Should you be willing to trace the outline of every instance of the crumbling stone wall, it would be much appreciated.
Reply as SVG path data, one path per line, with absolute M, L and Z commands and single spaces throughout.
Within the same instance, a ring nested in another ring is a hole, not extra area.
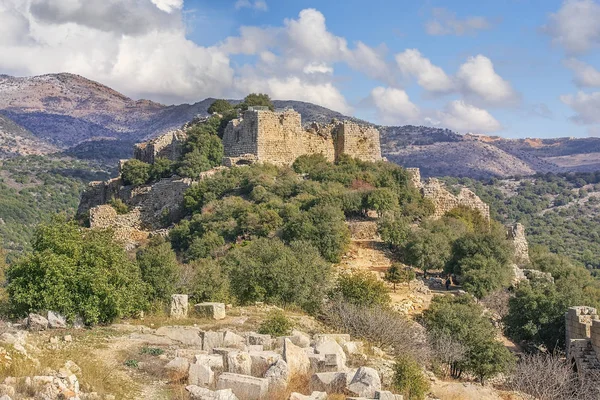
M 525 234 L 525 229 L 523 225 L 519 223 L 515 223 L 517 224 L 507 226 L 507 236 L 510 241 L 511 239 L 515 252 L 515 263 L 520 266 L 528 265 L 530 262 L 528 251 L 528 243 Z
M 596 370 L 600 369 L 600 360 L 598 356 L 600 353 L 600 321 L 595 308 L 582 306 L 578 306 L 569 308 L 565 315 L 567 359 L 575 364 L 578 371 L 583 372 L 587 370 Z
M 322 153 L 328 161 L 335 161 L 342 153 L 367 161 L 382 160 L 380 147 L 379 132 L 373 127 L 362 126 L 348 121 L 342 122 L 336 121 L 326 125 L 312 124 L 310 128 L 306 130 L 302 128 L 300 113 L 293 110 L 287 110 L 280 112 L 272 112 L 268 110 L 248 110 L 243 113 L 243 118 L 231 120 L 224 132 L 223 141 L 226 160 L 224 165 L 233 164 L 238 159 L 250 159 L 249 155 L 254 155 L 258 161 L 267 162 L 279 165 L 290 165 L 301 155 Z
M 374 221 L 364 221 L 357 220 L 353 221 L 348 221 L 347 223 L 351 236 L 352 240 L 378 240 L 379 238 L 377 223 Z
M 429 178 L 426 183 L 422 186 L 422 192 L 424 197 L 431 200 L 435 207 L 433 218 L 439 218 L 458 206 L 464 206 L 479 211 L 485 219 L 489 221 L 490 217 L 489 206 L 480 199 L 477 195 L 467 188 L 462 188 L 458 195 L 454 195 L 447 190 L 442 182 L 434 178 Z
M 187 137 L 185 131 L 181 130 L 174 130 L 166 133 L 156 138 L 146 142 L 136 144 L 134 148 L 134 158 L 147 163 L 153 164 L 156 158 L 162 157 L 175 161 L 181 158 L 183 146 Z
M 420 170 L 419 168 L 406 168 L 406 170 L 409 174 L 411 179 L 410 180 L 413 186 L 418 189 L 422 189 L 422 184 Z
M 91 208 L 89 211 L 90 228 L 108 229 L 109 228 L 113 230 L 115 240 L 125 245 L 126 249 L 133 249 L 141 242 L 148 238 L 149 232 L 142 229 L 143 226 L 140 209 L 136 208 L 126 214 L 119 215 L 113 207 L 109 205 L 101 205 Z

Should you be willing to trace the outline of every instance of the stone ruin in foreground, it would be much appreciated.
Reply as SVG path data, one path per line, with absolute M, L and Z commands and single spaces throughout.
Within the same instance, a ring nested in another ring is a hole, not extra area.
M 595 370 L 600 371 L 600 319 L 595 308 L 583 306 L 578 306 L 569 308 L 565 315 L 565 321 L 567 360 L 571 362 L 574 370 L 581 373 Z

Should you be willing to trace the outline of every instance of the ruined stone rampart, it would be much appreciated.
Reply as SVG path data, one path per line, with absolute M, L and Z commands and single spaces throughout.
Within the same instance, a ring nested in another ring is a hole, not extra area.
M 515 223 L 517 224 L 507 226 L 507 235 L 508 239 L 512 242 L 514 249 L 515 263 L 520 266 L 528 265 L 530 262 L 528 251 L 528 244 L 525 233 L 525 229 L 523 225 L 519 223 Z
M 287 110 L 280 112 L 274 112 L 266 110 L 249 110 L 244 112 L 243 118 L 230 121 L 223 134 L 223 142 L 226 160 L 225 164 L 233 164 L 232 159 L 246 159 L 253 155 L 259 162 L 267 162 L 279 165 L 291 165 L 300 155 L 313 154 L 323 154 L 328 161 L 336 161 L 342 153 L 367 161 L 382 160 L 380 147 L 379 132 L 373 127 L 363 126 L 347 121 L 342 122 L 336 121 L 326 125 L 314 124 L 308 129 L 303 128 L 300 114 L 293 110 Z
M 478 210 L 488 222 L 490 218 L 489 206 L 480 199 L 477 195 L 467 188 L 462 188 L 458 195 L 454 195 L 447 190 L 442 182 L 434 178 L 429 178 L 426 183 L 422 185 L 422 192 L 424 197 L 432 201 L 435 207 L 433 218 L 440 218 L 448 212 L 460 206 Z
M 184 144 L 187 136 L 184 130 L 174 130 L 166 133 L 156 138 L 146 142 L 136 144 L 134 148 L 134 158 L 147 163 L 153 164 L 157 158 L 161 157 L 176 161 L 181 157 Z
M 600 370 L 600 360 L 598 356 L 600 353 L 600 321 L 595 308 L 583 306 L 569 308 L 565 315 L 565 323 L 567 358 L 579 372 L 584 372 L 590 370 Z

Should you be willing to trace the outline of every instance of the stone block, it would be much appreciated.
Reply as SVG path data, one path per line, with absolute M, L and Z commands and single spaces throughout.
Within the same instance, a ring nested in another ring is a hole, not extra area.
M 345 389 L 347 385 L 347 377 L 345 372 L 323 372 L 314 374 L 311 377 L 309 386 L 311 391 L 316 391 L 325 392 L 329 394 L 336 393 L 344 393 Z
M 251 375 L 252 371 L 252 360 L 249 354 L 245 352 L 239 351 L 229 352 L 227 355 L 227 371 L 231 373 L 245 375 Z
M 275 363 L 283 357 L 281 355 L 272 351 L 263 351 L 259 352 L 249 352 L 250 357 L 252 361 L 251 375 L 257 377 L 263 377 L 266 371 Z
M 209 387 L 213 385 L 214 381 L 214 373 L 210 367 L 206 365 L 200 364 L 190 364 L 188 374 L 188 385 L 195 385 L 205 387 Z
M 249 345 L 262 345 L 265 351 L 266 350 L 270 350 L 272 347 L 272 339 L 270 335 L 254 333 L 249 333 L 247 337 L 248 346 Z
M 327 393 L 314 391 L 310 395 L 306 395 L 295 392 L 291 393 L 289 400 L 327 400 L 328 396 Z
M 219 355 L 222 357 L 223 361 L 223 369 L 224 371 L 228 371 L 228 364 L 227 366 L 228 358 L 228 354 L 232 352 L 239 352 L 239 350 L 234 348 L 217 347 L 219 348 L 215 348 L 212 350 L 214 354 Z
M 346 355 L 342 347 L 334 340 L 329 339 L 327 340 L 318 341 L 315 347 L 316 353 L 321 354 L 325 356 L 325 366 L 334 368 L 334 370 L 341 371 L 345 369 L 347 360 Z
M 216 348 L 220 347 L 224 347 L 224 333 L 222 332 L 209 331 L 205 331 L 201 333 L 203 343 L 202 348 L 203 350 L 209 352 Z
M 315 340 L 315 344 L 319 345 L 317 344 L 324 342 L 332 341 L 336 342 L 341 345 L 351 340 L 351 338 L 349 334 L 316 334 L 314 337 Z
M 291 376 L 298 374 L 304 374 L 308 372 L 310 368 L 310 361 L 308 356 L 305 351 L 301 348 L 293 344 L 288 338 L 284 340 L 283 356 L 284 360 L 288 365 L 290 372 Z
M 49 311 L 47 317 L 48 315 L 48 324 L 49 328 L 54 329 L 59 329 L 66 328 L 67 324 L 66 317 L 57 312 L 51 311 Z
M 164 366 L 164 368 L 169 374 L 174 375 L 178 379 L 182 378 L 187 377 L 188 372 L 190 363 L 186 358 L 176 357 Z
M 395 394 L 389 391 L 384 391 L 377 390 L 375 393 L 374 399 L 379 400 L 404 400 L 403 395 Z
M 289 380 L 289 369 L 286 362 L 280 359 L 267 370 L 264 375 L 264 378 L 268 379 L 269 383 L 269 392 L 282 392 L 286 390 Z
M 192 400 L 239 400 L 232 391 L 228 389 L 213 391 L 206 388 L 201 387 L 194 385 L 187 385 L 186 388 Z
M 197 314 L 204 317 L 213 319 L 218 320 L 224 319 L 226 316 L 226 309 L 224 303 L 208 302 L 197 304 L 194 307 Z
M 223 342 L 223 346 L 228 347 L 237 348 L 241 350 L 246 350 L 245 338 L 235 333 L 230 331 L 226 331 L 224 335 Z
M 224 369 L 224 364 L 223 355 L 219 354 L 196 354 L 195 357 L 195 363 L 208 366 L 212 369 L 223 371 Z
M 171 296 L 171 300 L 170 317 L 176 319 L 187 318 L 188 314 L 188 295 L 182 294 L 175 294 Z
M 370 398 L 374 398 L 376 391 L 381 391 L 381 381 L 378 373 L 375 369 L 368 367 L 359 367 L 347 388 L 349 392 L 355 395 Z
M 269 382 L 268 379 L 230 373 L 224 373 L 219 376 L 217 383 L 217 390 L 230 389 L 238 398 L 248 400 L 262 400 L 266 398 L 268 394 L 268 386 Z
M 34 331 L 40 331 L 48 329 L 48 324 L 49 324 L 48 320 L 44 317 L 38 314 L 32 313 L 30 313 L 27 319 L 27 326 L 29 330 Z
M 159 328 L 155 331 L 155 335 L 159 336 L 163 336 L 168 338 L 174 341 L 182 344 L 188 346 L 192 346 L 202 348 L 203 342 L 200 329 L 196 327 L 182 326 L 164 326 Z

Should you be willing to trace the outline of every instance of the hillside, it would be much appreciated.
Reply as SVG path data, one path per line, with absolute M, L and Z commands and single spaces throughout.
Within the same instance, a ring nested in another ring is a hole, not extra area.
M 108 87 L 80 76 L 64 73 L 22 78 L 0 75 L 0 114 L 39 139 L 35 142 L 30 135 L 7 134 L 0 128 L 0 155 L 8 151 L 1 148 L 3 142 L 19 149 L 8 153 L 27 154 L 46 153 L 56 148 L 66 151 L 69 155 L 83 159 L 102 160 L 112 164 L 117 159 L 130 157 L 131 144 L 159 135 L 163 132 L 180 127 L 197 116 L 206 116 L 208 107 L 216 99 L 208 98 L 193 104 L 165 105 L 145 100 L 134 100 Z M 377 126 L 381 133 L 382 154 L 392 161 L 406 167 L 420 167 L 424 176 L 501 177 L 551 172 L 592 171 L 600 169 L 600 138 L 510 139 L 481 135 L 460 135 L 447 129 L 408 125 L 404 126 Z M 328 122 L 332 119 L 351 119 L 361 123 L 368 123 L 311 103 L 288 100 L 274 100 L 275 108 L 292 107 L 301 114 L 303 122 Z M 30 138 L 15 144 L 8 138 L 16 136 Z
M 37 138 L 30 132 L 5 116 L 0 115 L 0 159 L 10 157 L 21 155 L 38 155 L 51 153 L 56 151 L 56 148 L 48 144 Z

